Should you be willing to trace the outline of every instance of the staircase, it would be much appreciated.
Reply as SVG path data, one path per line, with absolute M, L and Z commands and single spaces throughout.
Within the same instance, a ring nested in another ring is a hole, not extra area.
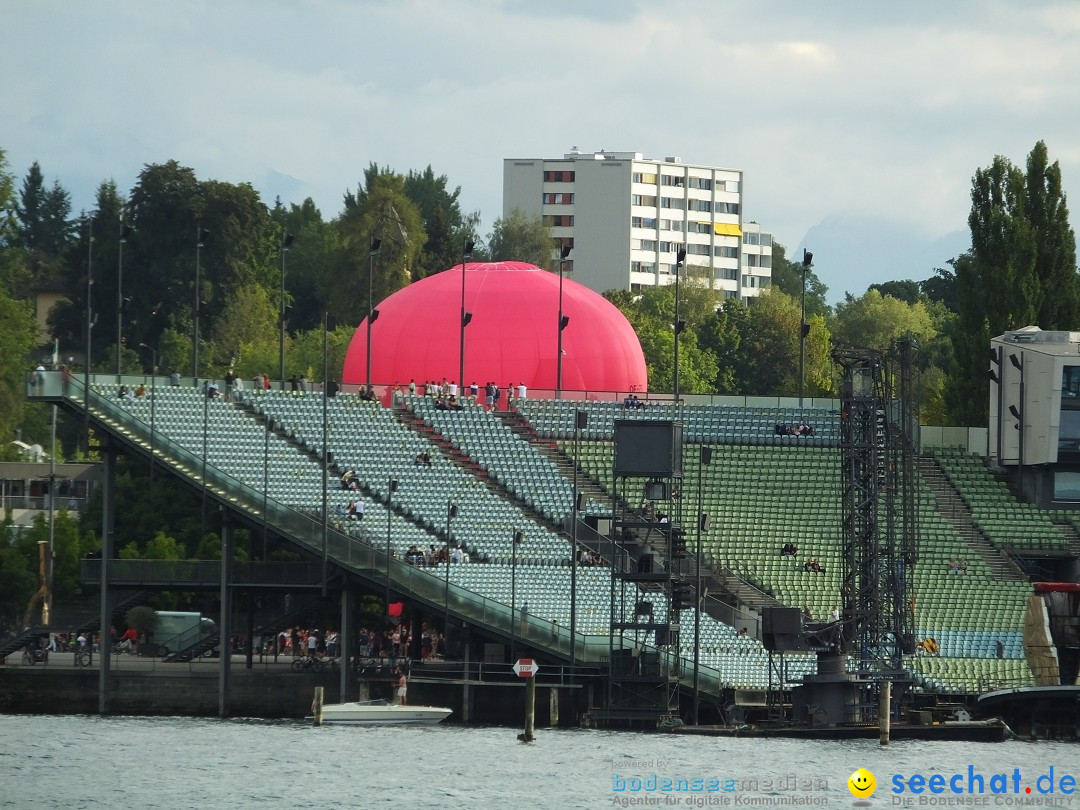
M 539 524 L 559 533 L 564 531 L 564 526 L 553 521 L 538 511 L 531 505 L 507 489 L 500 481 L 491 477 L 486 469 L 469 455 L 458 448 L 448 439 L 436 429 L 426 423 L 412 411 L 407 408 L 395 408 L 394 413 L 398 420 L 415 432 L 437 446 L 446 458 L 470 475 L 482 482 L 489 492 L 502 499 L 511 502 Z
M 937 511 L 987 565 L 995 578 L 1001 581 L 1024 582 L 1027 578 L 1016 564 L 1006 555 L 994 546 L 972 520 L 971 511 L 933 456 L 918 456 L 917 463 L 920 474 L 935 496 Z
M 1052 519 L 1053 523 L 1065 538 L 1067 540 L 1070 552 L 1073 556 L 1080 557 L 1080 533 L 1072 523 L 1058 520 L 1059 519 Z
M 559 470 L 565 480 L 572 481 L 574 477 L 575 462 L 561 451 L 554 440 L 540 437 L 526 418 L 516 411 L 501 411 L 494 414 L 499 418 L 517 435 L 530 444 L 535 450 L 554 464 Z M 586 499 L 601 504 L 610 505 L 612 497 L 601 484 L 579 469 L 577 477 L 579 493 L 584 495 Z M 621 503 L 622 508 L 629 508 L 627 504 Z

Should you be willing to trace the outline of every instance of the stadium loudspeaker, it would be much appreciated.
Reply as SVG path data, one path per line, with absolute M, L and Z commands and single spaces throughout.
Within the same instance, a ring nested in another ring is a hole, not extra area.
M 699 525 L 701 533 L 708 533 L 710 529 L 711 522 L 710 521 L 710 516 L 706 513 L 701 513 L 699 516 Z
M 616 477 L 635 477 L 666 478 L 682 475 L 682 423 L 666 420 L 626 420 L 616 419 L 614 423 L 614 438 L 615 450 L 614 473 Z
M 763 632 L 777 634 L 802 634 L 801 614 L 798 608 L 788 607 L 773 607 L 763 609 Z
M 588 412 L 581 410 L 577 410 L 575 413 L 575 426 L 579 429 L 583 429 L 587 427 L 588 417 Z
M 579 512 L 584 511 L 586 503 L 586 495 L 579 492 L 577 497 L 576 506 L 576 510 Z
M 646 500 L 667 500 L 669 490 L 667 482 L 663 481 L 651 481 L 646 484 L 645 493 Z

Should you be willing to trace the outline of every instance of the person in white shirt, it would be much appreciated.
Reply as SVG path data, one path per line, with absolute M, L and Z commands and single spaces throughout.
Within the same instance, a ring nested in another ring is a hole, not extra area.
M 449 396 L 455 398 L 457 397 L 458 393 L 458 386 L 455 381 L 451 381 L 447 387 Z
M 517 398 L 520 404 L 525 402 L 527 394 L 527 388 L 524 382 L 520 382 L 517 388 Z

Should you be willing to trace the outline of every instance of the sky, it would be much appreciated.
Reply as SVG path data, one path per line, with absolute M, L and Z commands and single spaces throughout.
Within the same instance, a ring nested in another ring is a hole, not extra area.
M 204 179 L 253 183 L 267 202 L 313 199 L 327 219 L 335 216 L 371 161 L 404 172 L 429 166 L 460 188 L 463 211 L 480 211 L 485 235 L 501 212 L 503 157 L 556 158 L 570 151 L 626 151 L 744 170 L 743 218 L 760 222 L 793 254 L 807 246 L 833 301 L 889 278 L 923 279 L 966 247 L 971 176 L 1000 153 L 1020 165 L 1040 138 L 1061 164 L 1067 194 L 1080 183 L 1080 3 L 1033 0 L 955 0 L 890 4 L 851 0 L 803 2 L 688 0 L 187 0 L 181 3 L 158 0 L 0 0 L 0 144 L 19 183 L 33 161 L 71 192 L 75 211 L 91 208 L 97 186 L 108 178 L 128 192 L 143 166 L 175 159 Z

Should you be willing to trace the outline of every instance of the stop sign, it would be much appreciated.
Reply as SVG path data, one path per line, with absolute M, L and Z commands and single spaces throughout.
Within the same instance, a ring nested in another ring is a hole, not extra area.
M 525 679 L 533 677 L 539 670 L 539 666 L 531 659 L 522 658 L 517 660 L 513 667 L 513 671 L 521 678 Z

